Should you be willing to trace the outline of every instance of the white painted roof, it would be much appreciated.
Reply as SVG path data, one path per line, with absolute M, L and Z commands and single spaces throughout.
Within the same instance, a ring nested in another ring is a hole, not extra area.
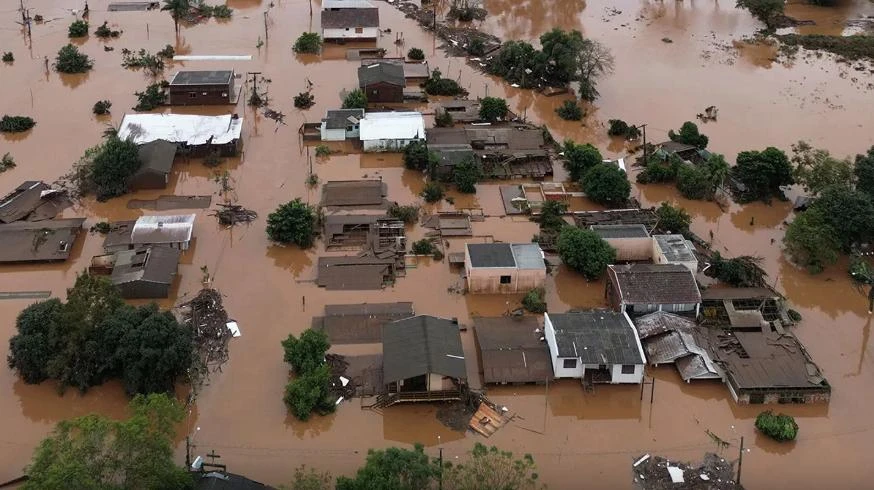
M 322 9 L 325 10 L 343 8 L 359 8 L 357 9 L 366 8 L 376 8 L 376 6 L 366 0 L 322 0 Z
M 189 214 L 187 215 L 149 216 L 143 216 L 137 219 L 131 233 L 131 242 L 135 244 L 153 244 L 187 242 L 191 240 L 196 214 Z
M 360 124 L 360 141 L 389 139 L 425 139 L 424 117 L 418 112 L 383 112 L 381 113 L 366 113 Z
M 130 139 L 137 144 L 142 144 L 161 139 L 175 143 L 185 142 L 191 145 L 199 145 L 204 144 L 212 137 L 212 144 L 224 144 L 240 138 L 243 122 L 242 118 L 233 119 L 231 115 L 215 116 L 183 115 L 177 114 L 125 114 L 117 134 L 120 139 Z

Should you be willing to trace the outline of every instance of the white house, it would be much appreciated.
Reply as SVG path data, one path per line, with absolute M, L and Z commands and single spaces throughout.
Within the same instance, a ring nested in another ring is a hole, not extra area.
M 412 142 L 425 139 L 424 116 L 419 112 L 372 112 L 366 114 L 361 121 L 359 137 L 363 144 L 364 151 L 400 151 Z
M 322 38 L 326 40 L 376 40 L 379 36 L 379 12 L 377 7 L 364 0 L 324 0 L 321 15 Z
M 690 270 L 693 274 L 697 273 L 698 265 L 698 261 L 694 251 L 694 245 L 681 235 L 665 234 L 665 235 L 652 235 L 652 261 L 656 264 L 674 264 L 681 265 Z
M 364 109 L 345 109 L 327 110 L 325 118 L 322 119 L 320 130 L 322 141 L 343 141 L 347 139 L 358 139 L 360 135 L 360 122 L 364 115 Z
M 623 383 L 639 383 L 643 380 L 645 359 L 643 349 L 635 328 L 627 314 L 608 311 L 587 311 L 559 314 L 544 314 L 544 333 L 553 363 L 553 370 L 556 378 L 581 378 L 585 384 L 602 383 L 616 384 Z

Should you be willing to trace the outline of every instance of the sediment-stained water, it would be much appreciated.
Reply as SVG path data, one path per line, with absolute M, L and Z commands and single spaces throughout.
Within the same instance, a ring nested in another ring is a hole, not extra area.
M 234 199 L 261 215 L 253 224 L 224 230 L 206 210 L 196 210 L 195 244 L 185 255 L 168 307 L 194 295 L 200 286 L 200 266 L 207 266 L 231 316 L 239 321 L 243 336 L 231 341 L 230 360 L 204 390 L 178 437 L 190 432 L 200 453 L 215 449 L 231 470 L 274 485 L 286 481 L 300 463 L 337 473 L 352 473 L 370 448 L 418 441 L 454 460 L 480 437 L 452 432 L 437 421 L 434 406 L 391 407 L 383 416 L 361 409 L 357 400 L 342 404 L 336 414 L 301 423 L 288 414 L 281 399 L 288 374 L 279 342 L 290 333 L 299 333 L 330 303 L 413 301 L 417 312 L 469 320 L 474 315 L 498 315 L 518 306 L 519 296 L 463 296 L 448 290 L 462 281 L 445 263 L 422 261 L 384 291 L 324 291 L 313 283 L 320 246 L 306 251 L 270 245 L 264 233 L 266 215 L 279 204 L 298 196 L 316 204 L 321 190 L 305 186 L 310 163 L 296 129 L 339 105 L 342 91 L 356 87 L 356 62 L 346 61 L 343 47 L 330 46 L 322 56 L 295 56 L 289 47 L 303 30 L 318 30 L 318 1 L 311 19 L 307 1 L 274 0 L 264 22 L 269 0 L 227 0 L 235 12 L 232 20 L 183 26 L 178 37 L 167 12 L 106 12 L 107 0 L 90 0 L 92 28 L 106 20 L 123 35 L 107 42 L 92 36 L 75 43 L 96 61 L 88 75 L 61 76 L 44 66 L 67 41 L 67 28 L 79 1 L 47 0 L 28 5 L 48 21 L 33 26 L 32 42 L 27 41 L 16 5 L 0 5 L 0 49 L 15 53 L 14 64 L 0 64 L 0 114 L 32 115 L 38 125 L 26 135 L 0 136 L 0 153 L 11 152 L 19 166 L 0 175 L 0 192 L 27 180 L 56 180 L 89 147 L 98 143 L 107 124 L 117 125 L 151 79 L 120 66 L 122 48 L 156 51 L 168 44 L 185 54 L 252 54 L 252 62 L 171 62 L 164 74 L 180 69 L 235 69 L 238 73 L 261 72 L 268 78 L 271 107 L 287 114 L 282 126 L 240 103 L 233 110 L 244 118 L 244 154 L 210 170 L 199 160 L 177 161 L 167 190 L 136 193 L 136 198 L 154 198 L 161 194 L 212 194 L 221 201 L 214 173 L 228 171 Z M 770 280 L 805 318 L 795 331 L 834 387 L 829 406 L 779 406 L 778 410 L 797 416 L 801 429 L 798 441 L 788 447 L 757 437 L 751 424 L 761 407 L 737 407 L 721 383 L 683 383 L 671 367 L 648 370 L 656 384 L 640 387 L 600 386 L 591 394 L 571 379 L 537 387 L 490 388 L 488 395 L 521 417 L 486 442 L 535 457 L 543 479 L 552 488 L 630 488 L 629 465 L 634 457 L 647 452 L 697 460 L 703 452 L 716 450 L 705 429 L 735 443 L 742 434 L 751 451 L 744 456 L 743 479 L 748 488 L 865 488 L 874 475 L 869 460 L 873 375 L 867 300 L 847 279 L 845 261 L 815 277 L 795 268 L 782 257 L 779 244 L 792 213 L 789 203 L 730 205 L 724 212 L 714 203 L 685 201 L 670 186 L 636 186 L 633 192 L 646 206 L 668 201 L 681 204 L 694 216 L 693 230 L 705 239 L 712 230 L 715 249 L 730 255 L 762 255 Z M 711 139 L 710 147 L 733 161 L 737 151 L 775 146 L 785 148 L 802 138 L 839 156 L 861 153 L 872 144 L 871 77 L 827 56 L 777 60 L 775 49 L 743 43 L 760 25 L 731 2 L 685 2 L 548 0 L 534 1 L 485 0 L 490 15 L 479 27 L 502 38 L 534 40 L 552 27 L 575 28 L 609 46 L 616 59 L 616 72 L 599 83 L 600 97 L 582 123 L 558 120 L 554 111 L 568 96 L 549 97 L 512 87 L 474 70 L 459 58 L 446 58 L 432 36 L 391 6 L 378 0 L 382 26 L 393 29 L 376 43 L 391 56 L 401 56 L 412 46 L 424 48 L 431 66 L 458 80 L 475 96 L 506 96 L 515 112 L 550 128 L 556 138 L 595 143 L 607 156 L 624 156 L 625 146 L 606 137 L 608 118 L 647 124 L 648 141 L 657 141 L 711 104 L 719 108 L 719 121 L 698 125 Z M 60 420 L 94 411 L 122 417 L 126 401 L 121 387 L 113 382 L 82 395 L 70 390 L 61 398 L 52 385 L 26 386 L 4 365 L 0 370 L 0 482 L 20 475 L 35 445 Z M 413 203 L 425 182 L 421 175 L 404 169 L 397 155 L 338 154 L 318 160 L 311 149 L 313 170 L 321 180 L 382 178 L 392 201 Z M 101 249 L 102 237 L 90 234 L 78 242 L 69 261 L 59 264 L 0 267 L 3 290 L 50 290 L 59 297 Z M 527 242 L 538 228 L 523 218 L 503 217 L 497 183 L 485 183 L 474 197 L 452 194 L 458 207 L 481 207 L 489 218 L 473 225 L 476 236 Z M 551 311 L 603 306 L 603 287 L 559 266 L 548 279 L 547 300 Z M 872 12 L 871 3 L 859 0 L 832 11 L 792 5 L 787 13 L 819 23 L 801 32 L 838 33 L 847 19 Z M 137 218 L 144 211 L 126 209 L 128 196 L 103 203 L 87 200 L 64 213 L 97 221 Z M 5 357 L 17 313 L 30 302 L 6 299 L 0 303 L 0 357 Z M 291 98 L 306 87 L 312 81 L 316 105 L 307 111 L 294 110 Z M 225 108 L 173 107 L 164 112 L 219 115 Z M 92 116 L 91 106 L 101 98 L 113 101 L 111 117 Z M 463 332 L 464 352 L 473 360 L 475 353 L 471 331 Z M 479 385 L 474 362 L 467 373 Z M 414 228 L 409 236 L 420 238 L 425 230 Z M 734 445 L 723 455 L 737 457 Z

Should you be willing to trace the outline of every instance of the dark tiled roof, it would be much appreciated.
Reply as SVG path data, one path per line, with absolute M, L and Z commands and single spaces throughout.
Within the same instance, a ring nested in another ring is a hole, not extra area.
M 425 315 L 420 315 L 384 325 L 383 334 L 383 360 L 384 382 L 390 383 L 430 373 L 438 374 L 458 379 L 466 379 L 466 365 L 458 325 L 449 320 Z
M 272 490 L 274 488 L 236 474 L 212 472 L 210 473 L 203 473 L 194 477 L 195 481 L 194 490 Z
M 156 140 L 138 146 L 138 154 L 141 165 L 136 174 L 138 174 L 150 171 L 163 174 L 168 174 L 172 168 L 177 149 L 176 145 L 164 140 Z
M 701 297 L 695 278 L 689 269 L 681 265 L 669 264 L 634 264 L 630 265 L 612 265 L 608 267 L 608 274 L 613 277 L 618 288 L 618 292 L 624 302 L 628 304 L 687 304 L 700 303 Z
M 536 331 L 539 327 L 537 319 L 531 316 L 521 317 L 474 317 L 474 328 L 483 370 L 483 379 L 485 383 L 519 383 L 542 382 L 553 378 L 552 364 L 547 344 L 540 340 L 542 333 Z
M 379 63 L 371 65 L 358 67 L 359 87 L 365 87 L 375 83 L 382 82 L 402 87 L 406 85 L 403 66 L 390 63 Z
M 482 244 L 466 244 L 472 267 L 507 267 L 512 268 L 516 267 L 516 263 L 511 245 L 507 243 L 486 243 Z
M 554 328 L 558 353 L 558 357 L 579 358 L 583 364 L 643 364 L 644 360 L 637 342 L 637 335 L 635 329 L 627 320 L 624 314 L 607 311 L 589 311 L 560 314 L 547 314 Z
M 359 108 L 357 109 L 346 109 L 328 110 L 325 117 L 322 121 L 326 123 L 326 129 L 345 129 L 347 125 L 352 124 L 349 118 L 352 117 L 358 120 L 362 119 L 364 116 L 364 110 Z
M 379 27 L 379 13 L 378 8 L 345 8 L 334 10 L 323 10 L 321 13 L 321 22 L 322 28 L 345 28 L 368 27 Z
M 621 225 L 592 225 L 590 229 L 604 239 L 621 238 L 644 238 L 649 237 L 646 227 L 642 224 L 633 224 Z

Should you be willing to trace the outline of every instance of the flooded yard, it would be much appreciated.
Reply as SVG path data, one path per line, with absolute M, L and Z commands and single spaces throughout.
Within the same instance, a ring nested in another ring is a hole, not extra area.
M 46 20 L 33 26 L 32 41 L 28 41 L 15 2 L 0 5 L 0 49 L 15 53 L 14 64 L 0 63 L 0 114 L 33 116 L 38 125 L 24 135 L 0 135 L 0 154 L 10 152 L 19 166 L 0 174 L 0 190 L 4 193 L 26 180 L 55 181 L 137 102 L 133 94 L 152 82 L 143 72 L 121 68 L 121 49 L 157 51 L 170 43 L 180 55 L 252 55 L 252 60 L 170 62 L 163 75 L 184 69 L 261 72 L 269 82 L 270 107 L 287 115 L 282 125 L 240 102 L 233 110 L 243 118 L 243 154 L 209 169 L 200 159 L 176 160 L 167 190 L 139 192 L 102 203 L 89 198 L 64 212 L 64 217 L 87 216 L 86 228 L 99 221 L 135 219 L 152 211 L 127 208 L 128 198 L 153 199 L 163 194 L 213 195 L 213 204 L 221 201 L 216 173 L 228 172 L 232 197 L 260 215 L 251 225 L 225 229 L 205 210 L 196 210 L 195 240 L 185 255 L 165 308 L 189 300 L 200 288 L 202 266 L 207 267 L 231 317 L 238 321 L 243 335 L 231 341 L 229 361 L 210 379 L 179 433 L 178 462 L 184 460 L 184 435 L 192 435 L 199 454 L 215 449 L 229 470 L 275 486 L 289 480 L 298 464 L 347 475 L 362 463 L 368 448 L 422 442 L 433 456 L 440 445 L 449 459 L 465 454 L 481 436 L 451 431 L 436 419 L 436 406 L 392 406 L 382 415 L 361 409 L 358 399 L 342 403 L 335 414 L 301 423 L 289 414 L 281 398 L 289 373 L 279 341 L 306 329 L 327 304 L 412 301 L 416 312 L 457 319 L 468 326 L 475 315 L 500 315 L 519 306 L 521 296 L 463 295 L 450 291 L 463 283 L 458 271 L 444 262 L 421 260 L 392 286 L 379 291 L 327 291 L 315 285 L 316 262 L 325 245 L 308 250 L 272 245 L 265 234 L 266 216 L 278 206 L 296 197 L 318 204 L 322 188 L 305 184 L 310 165 L 321 181 L 378 178 L 387 183 L 389 201 L 416 203 L 425 181 L 421 173 L 405 170 L 398 155 L 339 153 L 320 160 L 300 140 L 297 129 L 305 122 L 319 122 L 327 109 L 340 107 L 342 91 L 357 88 L 356 61 L 348 61 L 334 45 L 321 56 L 292 54 L 291 46 L 302 31 L 319 30 L 318 3 L 299 0 L 226 0 L 234 18 L 183 26 L 178 36 L 167 12 L 107 12 L 108 0 L 90 0 L 92 28 L 105 21 L 124 34 L 107 42 L 92 35 L 75 43 L 96 61 L 93 71 L 84 75 L 60 75 L 44 65 L 68 41 L 67 28 L 80 1 L 45 0 L 29 6 Z M 777 410 L 796 416 L 801 429 L 796 443 L 781 446 L 755 433 L 752 422 L 762 408 L 737 406 L 721 382 L 683 383 L 673 367 L 647 368 L 655 384 L 640 386 L 602 386 L 588 394 L 576 380 L 564 380 L 544 386 L 490 388 L 487 395 L 520 417 L 485 442 L 519 453 L 531 452 L 549 488 L 631 488 L 630 463 L 644 452 L 693 461 L 716 448 L 706 429 L 733 444 L 743 435 L 750 452 L 744 456 L 743 483 L 749 488 L 866 488 L 874 475 L 869 462 L 874 376 L 867 297 L 848 280 L 845 259 L 816 277 L 789 264 L 781 253 L 781 241 L 793 209 L 789 202 L 732 204 L 723 212 L 715 203 L 684 200 L 672 186 L 634 186 L 631 194 L 648 207 L 667 201 L 682 205 L 693 217 L 692 231 L 704 238 L 713 232 L 715 249 L 727 255 L 761 255 L 769 281 L 804 318 L 794 331 L 833 386 L 828 406 L 781 405 Z M 554 111 L 568 96 L 551 97 L 512 87 L 444 54 L 435 38 L 389 4 L 378 0 L 382 26 L 393 29 L 376 42 L 390 56 L 403 56 L 410 47 L 422 47 L 430 65 L 467 87 L 471 96 L 507 97 L 511 110 L 549 128 L 555 138 L 595 143 L 606 157 L 626 156 L 626 150 L 605 134 L 608 118 L 647 124 L 647 141 L 657 142 L 710 105 L 719 107 L 719 121 L 698 126 L 711 140 L 710 148 L 733 162 L 737 152 L 774 146 L 784 149 L 801 138 L 838 156 L 860 154 L 874 143 L 874 75 L 835 62 L 830 56 L 777 60 L 776 50 L 740 43 L 760 25 L 732 2 L 660 2 L 645 0 L 485 0 L 488 17 L 478 27 L 503 39 L 535 40 L 550 28 L 577 29 L 609 46 L 616 60 L 615 72 L 598 85 L 601 95 L 582 122 L 559 120 Z M 61 398 L 52 384 L 26 385 L 3 362 L 0 373 L 0 482 L 20 476 L 35 446 L 59 420 L 94 412 L 123 417 L 127 399 L 120 384 L 109 383 L 81 395 L 71 389 Z M 49 290 L 59 298 L 101 250 L 102 236 L 83 232 L 66 263 L 0 267 L 3 291 Z M 482 207 L 486 221 L 473 223 L 474 236 L 527 243 L 539 228 L 523 217 L 505 217 L 497 182 L 486 182 L 471 196 L 451 193 L 457 207 Z M 546 280 L 549 311 L 605 306 L 603 281 L 591 282 L 560 266 Z M 786 14 L 817 21 L 802 32 L 838 33 L 847 19 L 874 14 L 874 3 L 860 0 L 832 10 L 790 5 Z M 6 358 L 17 314 L 33 300 L 0 299 L 0 357 Z M 316 106 L 303 112 L 293 107 L 292 97 L 305 89 L 311 80 Z M 224 107 L 166 107 L 166 113 L 214 115 L 229 112 Z M 100 99 L 112 100 L 112 116 L 94 116 L 90 108 Z M 466 358 L 477 357 L 471 330 L 461 333 Z M 371 354 L 370 346 L 343 346 L 342 354 Z M 479 387 L 476 363 L 468 362 L 468 377 Z M 425 235 L 422 227 L 407 228 L 411 240 Z M 725 449 L 724 458 L 737 458 L 737 447 Z M 444 202 L 424 209 L 452 209 Z M 567 177 L 559 166 L 554 181 Z

